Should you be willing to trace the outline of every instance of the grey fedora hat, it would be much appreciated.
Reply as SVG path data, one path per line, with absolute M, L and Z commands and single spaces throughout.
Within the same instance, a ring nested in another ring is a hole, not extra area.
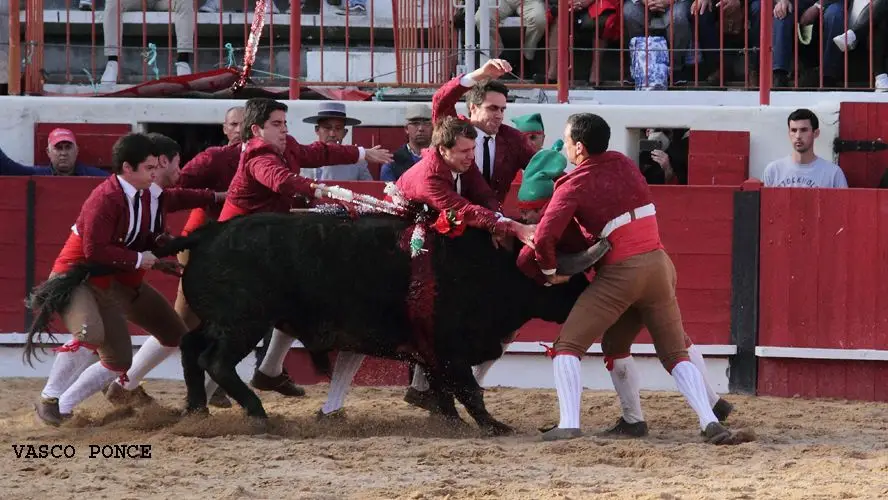
M 338 102 L 326 101 L 320 103 L 317 114 L 303 119 L 303 122 L 308 123 L 316 124 L 321 120 L 329 118 L 337 118 L 345 120 L 345 126 L 353 125 L 357 125 L 362 122 L 358 119 L 347 117 L 345 104 Z

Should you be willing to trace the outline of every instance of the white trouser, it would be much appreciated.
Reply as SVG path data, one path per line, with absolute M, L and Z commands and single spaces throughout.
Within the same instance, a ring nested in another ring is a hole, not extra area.
M 178 53 L 193 53 L 194 21 L 194 0 L 144 0 L 147 10 L 152 11 L 168 12 L 172 9 L 172 20 L 175 26 L 175 30 Z M 105 47 L 104 52 L 105 56 L 117 56 L 120 31 L 121 27 L 121 13 L 129 11 L 141 11 L 143 4 L 143 0 L 106 0 L 103 24 Z

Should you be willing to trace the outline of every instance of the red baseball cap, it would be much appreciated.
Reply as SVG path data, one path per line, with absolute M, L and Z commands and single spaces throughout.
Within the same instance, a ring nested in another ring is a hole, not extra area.
M 76 141 L 75 136 L 72 131 L 62 128 L 55 128 L 50 134 L 48 140 L 49 147 L 53 147 L 61 142 L 70 142 L 76 146 Z

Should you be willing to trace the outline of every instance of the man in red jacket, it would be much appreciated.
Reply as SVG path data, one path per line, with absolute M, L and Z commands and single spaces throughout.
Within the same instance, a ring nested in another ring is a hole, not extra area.
M 468 120 L 476 130 L 473 168 L 477 169 L 495 193 L 499 203 L 503 203 L 518 171 L 525 168 L 536 151 L 524 134 L 512 127 L 503 124 L 504 114 L 507 107 L 508 87 L 496 79 L 511 71 L 510 63 L 502 59 L 491 59 L 480 68 L 466 75 L 454 78 L 434 93 L 432 104 L 433 124 L 447 116 L 459 117 Z M 464 95 L 469 113 L 468 117 L 457 115 L 455 106 Z
M 62 310 L 61 317 L 74 339 L 59 349 L 47 383 L 36 406 L 37 415 L 49 425 L 58 425 L 71 414 L 74 407 L 118 377 L 124 378 L 132 359 L 131 340 L 126 321 L 135 323 L 157 338 L 162 345 L 175 346 L 186 332 L 185 325 L 164 297 L 143 280 L 145 273 L 158 262 L 153 253 L 157 239 L 165 233 L 167 212 L 213 204 L 220 198 L 211 190 L 164 190 L 154 182 L 158 166 L 157 145 L 144 134 L 128 134 L 117 141 L 112 149 L 113 175 L 96 187 L 84 203 L 68 238 L 53 266 L 50 280 L 65 274 L 80 263 L 93 266 L 88 279 L 74 288 L 70 300 Z M 94 352 L 98 354 L 100 362 L 93 364 Z
M 246 102 L 242 137 L 245 142 L 238 169 L 228 189 L 228 195 L 219 218 L 221 222 L 239 215 L 263 212 L 288 212 L 297 196 L 307 202 L 319 196 L 318 187 L 313 180 L 299 176 L 300 167 L 315 168 L 327 165 L 350 165 L 362 160 L 372 163 L 385 163 L 392 160 L 392 154 L 378 146 L 368 149 L 358 147 L 316 142 L 308 146 L 299 145 L 288 133 L 286 116 L 287 106 L 271 99 L 255 98 Z M 270 340 L 265 357 L 254 374 L 251 385 L 258 390 L 272 390 L 288 396 L 304 396 L 304 390 L 293 384 L 283 369 L 284 359 L 293 342 L 293 338 L 275 328 Z
M 503 124 L 509 90 L 507 86 L 496 79 L 510 72 L 512 68 L 508 61 L 501 59 L 491 59 L 480 68 L 468 74 L 454 78 L 439 89 L 433 96 L 433 123 L 447 116 L 467 119 L 476 130 L 473 168 L 478 170 L 495 194 L 498 202 L 503 203 L 518 172 L 526 167 L 536 152 L 536 148 L 531 144 L 526 135 L 514 128 Z M 404 398 L 407 403 L 426 409 L 433 409 L 436 404 L 435 397 L 428 392 L 428 383 L 422 368 L 417 366 L 414 370 L 413 380 Z M 484 375 L 496 360 L 483 363 L 476 368 L 476 379 L 482 384 Z M 457 114 L 455 106 L 464 96 L 469 113 L 468 117 Z
M 673 377 L 677 386 L 697 415 L 706 440 L 711 443 L 726 444 L 733 442 L 733 434 L 718 422 L 707 395 L 705 380 L 699 369 L 690 361 L 675 291 L 676 276 L 675 269 L 661 242 L 650 190 L 636 165 L 622 153 L 607 151 L 610 135 L 609 125 L 597 115 L 585 113 L 571 115 L 565 128 L 564 139 L 568 159 L 578 167 L 556 181 L 555 193 L 536 229 L 535 257 L 542 272 L 552 284 L 564 284 L 570 277 L 556 275 L 556 247 L 565 229 L 574 220 L 589 234 L 609 239 L 611 247 L 598 266 L 596 276 L 574 306 L 554 344 L 554 374 L 561 415 L 559 425 L 543 434 L 543 440 L 571 439 L 582 435 L 579 422 L 582 387 L 579 362 L 592 344 L 604 336 L 632 341 L 644 325 L 650 333 L 662 364 Z

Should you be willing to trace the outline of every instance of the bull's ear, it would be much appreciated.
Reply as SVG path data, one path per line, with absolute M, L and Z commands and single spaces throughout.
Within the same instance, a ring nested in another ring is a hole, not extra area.
M 598 261 L 612 248 L 606 239 L 601 239 L 595 244 L 588 248 L 586 251 L 574 254 L 562 254 L 557 256 L 557 274 L 566 275 L 571 275 L 584 272 Z

